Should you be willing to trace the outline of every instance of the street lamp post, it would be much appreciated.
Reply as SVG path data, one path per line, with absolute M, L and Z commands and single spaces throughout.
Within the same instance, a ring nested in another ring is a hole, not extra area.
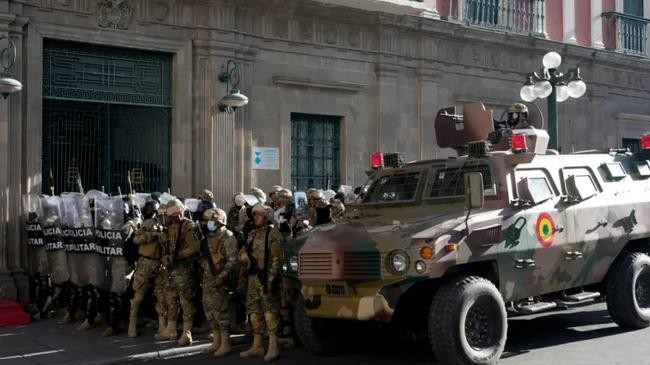
M 3 69 L 0 73 L 0 94 L 5 99 L 10 95 L 22 89 L 22 84 L 17 80 L 11 77 L 11 73 L 9 72 L 13 66 L 16 60 L 16 48 L 13 42 L 8 36 L 3 35 L 0 39 L 1 41 L 6 39 L 8 43 L 7 47 L 0 50 L 0 65 Z
M 548 52 L 543 58 L 543 67 L 541 72 L 528 74 L 525 82 L 520 91 L 520 95 L 521 99 L 527 102 L 531 102 L 538 98 L 547 98 L 548 126 L 548 130 L 550 139 L 549 144 L 550 148 L 559 150 L 559 142 L 557 118 L 557 103 L 566 101 L 569 97 L 576 98 L 583 96 L 586 91 L 586 85 L 581 79 L 579 67 L 571 68 L 564 74 L 558 70 L 562 60 L 560 55 L 555 52 Z

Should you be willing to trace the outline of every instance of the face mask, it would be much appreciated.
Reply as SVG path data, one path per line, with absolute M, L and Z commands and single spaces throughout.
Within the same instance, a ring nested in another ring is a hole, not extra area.
M 215 231 L 217 227 L 216 226 L 215 222 L 213 221 L 208 221 L 207 223 L 207 227 L 209 231 Z

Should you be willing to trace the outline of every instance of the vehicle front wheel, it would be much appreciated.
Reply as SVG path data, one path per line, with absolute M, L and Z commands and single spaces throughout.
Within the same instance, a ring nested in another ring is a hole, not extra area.
M 643 253 L 626 253 L 615 262 L 608 277 L 606 292 L 606 297 L 608 310 L 613 320 L 620 326 L 626 328 L 638 329 L 650 326 L 650 257 Z
M 306 311 L 304 298 L 300 295 L 296 300 L 293 314 L 294 326 L 298 339 L 303 346 L 310 351 L 320 355 L 331 355 L 344 352 L 351 343 L 352 332 L 349 328 L 343 321 L 323 319 L 313 319 L 307 316 Z
M 453 279 L 440 287 L 434 296 L 432 301 L 428 318 L 428 332 L 430 345 L 437 360 L 444 364 L 493 364 L 498 361 L 504 349 L 507 335 L 507 316 L 504 302 L 498 290 L 493 283 L 484 278 L 476 276 L 461 276 Z

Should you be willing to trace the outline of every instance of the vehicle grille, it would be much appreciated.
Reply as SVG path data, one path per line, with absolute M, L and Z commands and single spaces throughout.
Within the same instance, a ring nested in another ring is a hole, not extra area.
M 326 277 L 332 275 L 332 253 L 300 253 L 299 271 L 301 276 L 315 276 Z
M 344 255 L 344 261 L 343 274 L 346 279 L 379 279 L 381 276 L 381 256 L 379 252 L 346 252 Z

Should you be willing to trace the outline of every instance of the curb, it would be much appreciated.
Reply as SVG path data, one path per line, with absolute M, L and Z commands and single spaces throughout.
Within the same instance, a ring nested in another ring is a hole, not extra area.
M 85 364 L 92 365 L 106 365 L 121 364 L 133 362 L 141 362 L 153 360 L 160 360 L 174 357 L 189 356 L 200 354 L 202 354 L 202 350 L 210 346 L 210 343 L 204 343 L 204 344 L 159 350 L 145 353 L 103 359 L 95 361 L 90 361 Z M 245 336 L 231 338 L 232 345 L 235 346 L 248 342 Z

